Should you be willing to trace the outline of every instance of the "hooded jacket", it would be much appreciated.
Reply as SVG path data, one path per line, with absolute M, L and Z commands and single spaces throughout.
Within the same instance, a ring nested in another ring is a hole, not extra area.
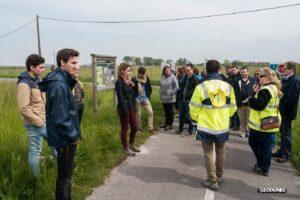
M 39 126 L 39 127 L 45 125 L 45 97 L 38 87 L 37 83 L 40 81 L 38 77 L 33 77 L 26 72 L 24 72 L 19 75 L 17 83 L 17 96 L 16 94 L 17 103 L 21 116 L 22 114 L 24 124 L 29 124 Z
M 74 79 L 67 73 L 59 68 L 53 72 L 49 73 L 43 80 L 43 81 L 38 84 L 42 92 L 46 92 L 46 121 L 48 141 L 49 146 L 56 147 L 65 147 L 72 143 L 76 142 L 80 136 L 80 132 L 79 123 L 77 115 L 77 111 L 75 102 L 74 97 L 72 94 L 72 90 L 75 85 L 77 81 Z

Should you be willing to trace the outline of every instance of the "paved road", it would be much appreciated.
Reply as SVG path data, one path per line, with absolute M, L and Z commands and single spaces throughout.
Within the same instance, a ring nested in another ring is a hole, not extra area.
M 15 82 L 18 80 L 15 78 L 0 78 L 0 82 Z
M 231 135 L 227 145 L 225 173 L 224 175 L 225 181 L 218 192 L 213 192 L 205 188 L 201 185 L 201 180 L 206 179 L 206 172 L 204 166 L 203 151 L 200 143 L 191 137 L 183 137 L 173 134 L 174 131 L 165 132 L 160 130 L 159 134 L 151 137 L 148 140 L 142 147 L 142 152 L 135 157 L 130 157 L 119 166 L 114 169 L 109 177 L 102 186 L 95 188 L 93 194 L 86 199 L 91 200 L 177 200 L 222 199 L 243 199 L 248 200 L 263 199 L 267 200 L 292 199 L 300 199 L 300 177 L 295 175 L 296 171 L 292 168 L 290 164 L 280 164 L 273 162 L 269 177 L 265 177 L 254 174 L 252 171 L 255 159 L 247 143 L 247 138 L 241 138 L 237 135 Z M 287 194 L 257 194 L 257 188 L 264 188 L 267 187 L 282 187 L 287 188 Z

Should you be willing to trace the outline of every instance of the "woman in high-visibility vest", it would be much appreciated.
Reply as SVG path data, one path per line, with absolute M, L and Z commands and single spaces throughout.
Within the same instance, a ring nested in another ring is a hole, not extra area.
M 264 176 L 268 176 L 272 155 L 272 144 L 273 138 L 275 133 L 279 131 L 279 126 L 281 121 L 281 117 L 278 109 L 279 101 L 282 96 L 282 92 L 280 90 L 281 83 L 277 78 L 272 75 L 272 70 L 266 67 L 262 69 L 260 74 L 259 79 L 261 85 L 260 90 L 257 85 L 254 88 L 255 96 L 248 99 L 250 108 L 250 114 L 249 118 L 248 123 L 250 129 L 249 136 L 249 144 L 251 148 L 255 155 L 257 162 L 254 166 L 253 171 Z

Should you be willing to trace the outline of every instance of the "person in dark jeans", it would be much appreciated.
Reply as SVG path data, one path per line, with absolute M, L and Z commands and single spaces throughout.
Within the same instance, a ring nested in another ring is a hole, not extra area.
M 193 128 L 193 124 L 189 114 L 189 103 L 191 99 L 196 86 L 197 86 L 198 82 L 196 78 L 196 76 L 193 72 L 194 68 L 193 64 L 190 63 L 185 66 L 185 76 L 182 82 L 181 86 L 182 86 L 179 90 L 179 103 L 180 101 L 179 108 L 179 128 L 176 132 L 176 134 L 180 134 L 183 132 L 184 124 L 186 121 L 189 126 L 188 130 L 188 134 L 185 135 L 188 136 L 192 135 Z
M 121 139 L 124 151 L 127 155 L 131 156 L 135 156 L 135 153 L 141 151 L 134 144 L 137 130 L 136 111 L 135 103 L 135 99 L 133 94 L 133 90 L 134 84 L 131 80 L 132 66 L 126 63 L 120 63 L 118 71 L 118 78 L 115 84 L 115 89 L 117 96 L 118 101 L 117 110 L 120 119 L 121 127 Z M 131 128 L 130 135 L 129 147 L 128 149 L 127 137 L 127 133 L 129 124 Z
M 276 162 L 280 163 L 284 163 L 288 161 L 291 155 L 292 151 L 292 121 L 296 119 L 297 115 L 298 106 L 300 89 L 300 80 L 296 76 L 296 64 L 293 62 L 288 62 L 284 64 L 284 73 L 285 77 L 282 81 L 282 88 L 283 96 L 280 101 L 279 109 L 282 117 L 282 121 L 280 129 L 281 137 L 281 144 L 279 150 L 273 154 L 273 157 L 277 157 Z
M 176 101 L 176 95 L 178 88 L 178 82 L 176 77 L 172 74 L 171 69 L 169 65 L 166 65 L 163 69 L 162 77 L 160 83 L 160 98 L 162 102 L 165 114 L 165 124 L 161 126 L 161 128 L 165 128 L 165 130 L 169 130 L 173 128 L 172 127 L 174 119 L 174 104 Z
M 77 83 L 76 78 L 78 75 L 79 64 L 78 62 L 79 52 L 73 49 L 63 49 L 57 52 L 57 64 L 59 68 L 47 75 L 39 85 L 41 91 L 46 92 L 46 122 L 49 146 L 55 147 L 57 151 L 57 174 L 58 172 L 56 183 L 56 200 L 71 200 L 71 176 L 72 178 L 74 159 L 78 140 L 80 137 L 80 127 L 77 114 L 77 110 L 72 90 Z
M 184 78 L 184 67 L 179 67 L 181 68 L 177 68 L 176 74 L 177 82 L 178 80 L 179 89 L 183 86 L 181 86 L 182 84 L 182 82 Z M 180 103 L 179 97 L 180 93 L 179 95 L 179 90 L 178 90 L 176 94 L 176 100 L 175 107 L 177 111 L 179 111 L 179 107 Z
M 281 118 L 277 108 L 279 104 L 279 100 L 282 96 L 282 92 L 280 90 L 280 81 L 272 75 L 270 68 L 266 67 L 267 68 L 263 68 L 260 78 L 261 87 L 259 90 L 258 86 L 254 88 L 255 96 L 248 100 L 250 108 L 250 114 L 248 123 L 250 128 L 249 137 L 249 144 L 256 158 L 256 163 L 254 166 L 253 171 L 264 176 L 269 176 L 269 169 L 271 164 L 272 152 L 273 135 L 279 131 L 279 127 L 271 127 L 267 129 L 262 127 L 261 119 L 272 117 L 277 117 L 280 124 Z
M 239 74 L 239 69 L 237 65 L 232 65 L 230 69 L 230 76 L 228 78 L 230 82 L 234 89 L 236 95 L 238 88 L 238 81 L 241 77 L 240 72 Z M 233 130 L 239 130 L 240 128 L 240 122 L 238 114 L 238 112 L 236 112 L 231 118 L 231 124 L 230 128 L 233 128 Z M 236 103 L 238 100 L 236 96 L 236 98 Z

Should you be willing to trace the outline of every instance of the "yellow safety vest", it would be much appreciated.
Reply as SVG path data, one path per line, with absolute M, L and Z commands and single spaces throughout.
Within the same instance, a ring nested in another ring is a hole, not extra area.
M 193 95 L 189 104 L 190 111 L 190 115 L 193 120 L 197 122 L 197 129 L 198 131 L 216 135 L 230 132 L 229 131 L 230 123 L 230 117 L 237 111 L 235 96 L 234 91 L 231 85 L 225 81 L 219 80 L 207 80 L 198 85 L 195 89 Z
M 278 132 L 279 130 L 279 128 L 271 129 L 267 130 L 263 130 L 260 128 L 261 124 L 261 119 L 266 117 L 277 116 L 278 116 L 279 120 L 280 123 L 281 121 L 281 116 L 278 110 L 279 103 L 278 90 L 276 86 L 274 85 L 265 85 L 267 86 L 263 86 L 260 90 L 265 89 L 267 89 L 270 93 L 272 97 L 271 98 L 268 104 L 264 110 L 263 111 L 259 111 L 252 109 L 250 109 L 250 113 L 248 123 L 249 127 L 252 129 L 263 132 Z M 257 94 L 255 95 L 256 99 L 258 95 L 258 91 Z

